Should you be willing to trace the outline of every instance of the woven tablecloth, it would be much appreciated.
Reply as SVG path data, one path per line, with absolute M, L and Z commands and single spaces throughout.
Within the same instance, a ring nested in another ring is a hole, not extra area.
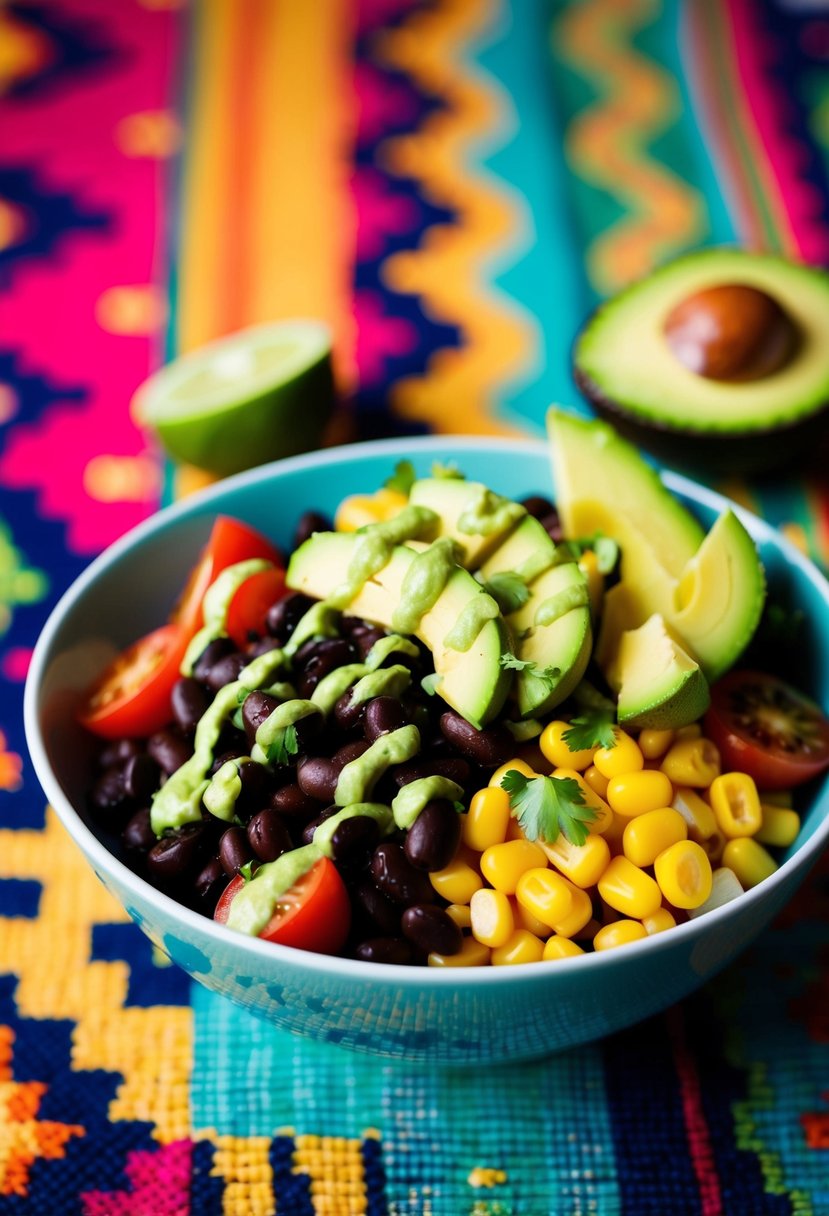
M 716 982 L 668 1013 L 606 1041 L 539 1063 L 471 1072 L 414 1070 L 285 1036 L 194 984 L 151 946 L 99 884 L 48 809 L 25 753 L 20 704 L 28 660 L 47 611 L 93 556 L 168 499 L 199 485 L 193 470 L 172 471 L 128 412 L 132 390 L 166 356 L 258 320 L 309 314 L 331 321 L 347 403 L 329 439 L 431 430 L 539 434 L 548 401 L 576 402 L 568 352 L 575 329 L 597 301 L 666 257 L 706 243 L 739 242 L 818 263 L 829 262 L 829 21 L 819 0 L 423 0 L 36 0 L 0 5 L 0 1214 L 41 1216 L 252 1216 L 322 1214 L 749 1216 L 829 1213 L 829 879 L 818 871 L 782 920 Z M 829 497 L 817 463 L 793 481 L 719 486 L 770 519 L 819 561 L 829 558 Z

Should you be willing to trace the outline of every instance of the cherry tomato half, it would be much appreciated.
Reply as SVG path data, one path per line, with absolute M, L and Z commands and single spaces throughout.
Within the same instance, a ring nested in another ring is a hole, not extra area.
M 251 633 L 263 633 L 268 609 L 285 594 L 285 572 L 279 567 L 273 567 L 251 576 L 243 582 L 233 596 L 227 613 L 226 626 L 227 632 L 238 648 L 243 649 L 250 640 Z
M 259 935 L 262 939 L 288 946 L 324 954 L 335 954 L 342 948 L 350 928 L 350 903 L 345 886 L 335 866 L 329 859 L 323 857 L 280 898 L 269 923 Z M 219 900 L 214 915 L 216 921 L 226 924 L 233 899 L 244 884 L 244 879 L 238 875 L 228 885 Z
M 733 671 L 712 688 L 712 704 L 705 717 L 704 730 L 720 750 L 724 769 L 744 771 L 753 777 L 760 789 L 772 790 L 788 788 L 802 783 L 829 767 L 829 722 L 818 706 L 782 680 L 767 674 L 751 671 Z
M 178 676 L 186 645 L 179 628 L 172 624 L 167 624 L 142 638 L 117 656 L 86 694 L 79 716 L 81 722 L 91 731 L 106 738 L 116 738 L 148 735 L 163 726 L 171 717 L 170 694 Z

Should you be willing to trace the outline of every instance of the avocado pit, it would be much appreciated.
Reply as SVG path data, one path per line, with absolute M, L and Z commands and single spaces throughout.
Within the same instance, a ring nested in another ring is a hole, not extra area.
M 663 333 L 675 357 L 690 371 L 707 379 L 728 382 L 752 382 L 770 376 L 784 368 L 792 359 L 800 343 L 800 334 L 797 326 L 784 308 L 766 292 L 746 284 L 730 283 L 703 289 L 684 299 L 669 312 L 663 326 Z

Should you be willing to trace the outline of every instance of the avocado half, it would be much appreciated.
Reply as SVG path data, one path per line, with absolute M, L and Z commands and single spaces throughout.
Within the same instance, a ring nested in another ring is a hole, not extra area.
M 726 472 L 755 472 L 784 464 L 826 438 L 829 431 L 829 273 L 772 256 L 725 248 L 713 248 L 685 255 L 667 264 L 602 305 L 579 334 L 574 349 L 574 376 L 581 392 L 620 432 L 668 461 Z M 755 380 L 733 381 L 710 379 L 686 368 L 667 342 L 663 326 L 671 312 L 695 293 L 734 284 L 756 288 L 771 297 L 791 319 L 797 331 L 797 343 L 788 361 L 778 370 Z

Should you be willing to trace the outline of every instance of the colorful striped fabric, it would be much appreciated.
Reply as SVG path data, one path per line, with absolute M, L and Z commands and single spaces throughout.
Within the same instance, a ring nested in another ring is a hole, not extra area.
M 0 7 L 0 1214 L 12 1216 L 474 1216 L 758 1216 L 829 1214 L 829 870 L 819 872 L 780 922 L 721 979 L 667 1014 L 604 1042 L 543 1062 L 477 1073 L 418 1071 L 284 1036 L 196 986 L 152 947 L 98 884 L 44 802 L 24 750 L 20 705 L 28 660 L 42 622 L 64 588 L 103 547 L 202 477 L 170 468 L 128 412 L 133 389 L 163 358 L 255 321 L 308 314 L 331 322 L 345 404 L 329 440 L 429 431 L 539 434 L 549 400 L 577 404 L 568 355 L 575 328 L 602 297 L 671 255 L 704 244 L 738 242 L 820 264 L 829 262 L 829 20 L 816 0 L 218 0 L 12 0 Z M 825 455 L 787 480 L 723 485 L 829 567 L 829 495 Z

